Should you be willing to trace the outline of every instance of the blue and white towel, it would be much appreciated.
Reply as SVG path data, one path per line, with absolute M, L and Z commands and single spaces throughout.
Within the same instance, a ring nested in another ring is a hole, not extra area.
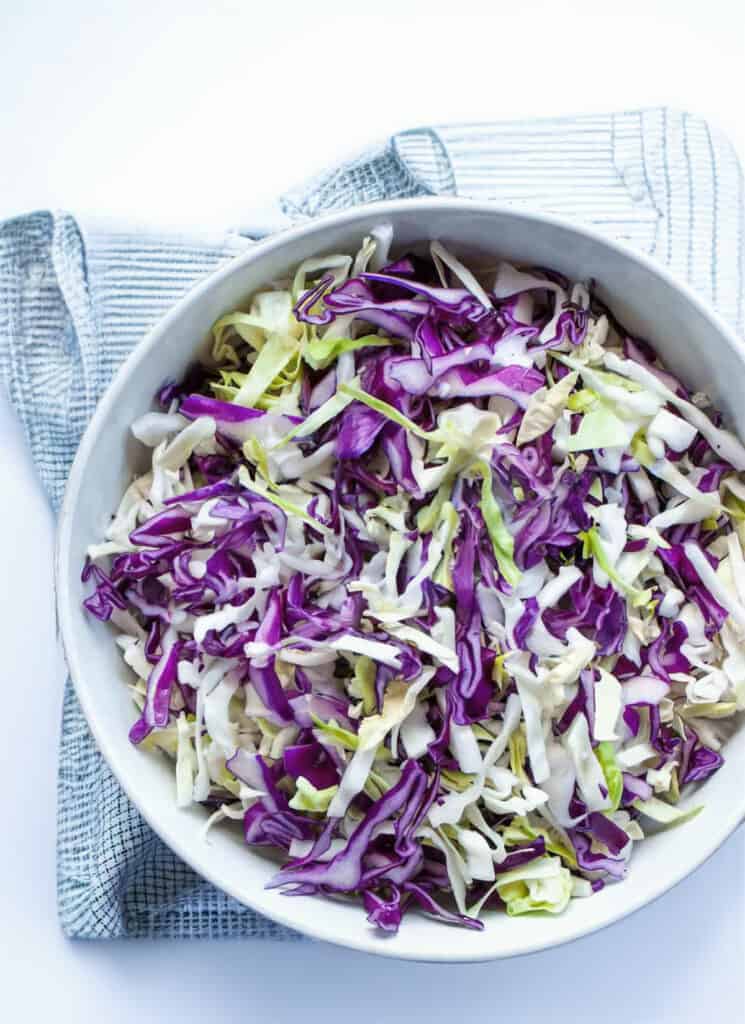
M 281 198 L 283 216 L 294 221 L 382 198 L 442 194 L 497 200 L 582 220 L 657 257 L 694 286 L 743 335 L 745 235 L 742 173 L 732 146 L 701 119 L 678 111 L 654 109 L 575 118 L 414 129 L 400 134 Z M 70 214 L 41 212 L 0 223 L 0 374 L 20 417 L 45 489 L 57 510 L 75 449 L 98 399 L 118 366 L 150 326 L 199 279 L 252 244 L 250 239 L 236 230 L 211 238 L 86 231 Z M 98 752 L 68 680 L 64 701 L 59 777 L 58 846 L 59 911 L 64 932 L 75 937 L 218 937 L 249 936 L 288 939 L 298 936 L 234 902 L 192 872 L 153 834 L 123 793 Z

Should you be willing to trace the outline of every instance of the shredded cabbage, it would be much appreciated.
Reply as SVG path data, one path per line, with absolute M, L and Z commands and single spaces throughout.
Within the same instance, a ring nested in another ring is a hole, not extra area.
M 315 256 L 214 323 L 210 365 L 192 367 L 184 380 L 160 391 L 161 407 L 136 419 L 131 430 L 150 460 L 147 471 L 129 484 L 102 538 L 92 538 L 84 573 L 89 614 L 108 622 L 132 676 L 132 742 L 174 763 L 176 805 L 209 807 L 205 829 L 240 822 L 246 843 L 274 848 L 283 863 L 272 883 L 287 891 L 359 899 L 373 925 L 390 932 L 415 908 L 446 922 L 476 929 L 497 904 L 510 915 L 563 912 L 569 901 L 624 878 L 645 830 L 687 822 L 702 810 L 687 799 L 688 790 L 720 768 L 727 738 L 745 706 L 745 449 L 712 408 L 685 391 L 642 340 L 629 337 L 587 284 L 501 262 L 491 279 L 434 240 L 426 256 L 391 258 L 391 229 L 381 227 L 362 240 L 358 252 Z

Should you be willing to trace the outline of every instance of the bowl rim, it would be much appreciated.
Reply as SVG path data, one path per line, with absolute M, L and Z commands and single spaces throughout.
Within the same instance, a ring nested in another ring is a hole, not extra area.
M 54 560 L 54 584 L 58 629 L 67 666 L 77 696 L 97 746 L 127 796 L 156 834 L 195 872 L 240 903 L 294 931 L 348 949 L 394 958 L 423 962 L 460 963 L 506 959 L 561 946 L 601 930 L 651 904 L 699 868 L 745 820 L 745 790 L 731 803 L 728 814 L 719 817 L 697 856 L 676 860 L 677 866 L 649 891 L 634 896 L 633 888 L 623 909 L 611 911 L 604 920 L 581 923 L 568 935 L 541 939 L 541 929 L 536 929 L 536 941 L 523 941 L 507 951 L 459 952 L 457 945 L 444 944 L 438 949 L 422 954 L 379 941 L 372 929 L 361 928 L 353 937 L 340 937 L 334 925 L 327 925 L 321 913 L 314 924 L 298 924 L 291 911 L 292 901 L 288 900 L 287 913 L 253 901 L 220 878 L 207 857 L 196 857 L 182 840 L 151 815 L 115 754 L 104 741 L 84 680 L 83 660 L 79 651 L 72 596 L 65 583 L 68 573 L 67 557 L 85 466 L 111 410 L 124 391 L 130 375 L 188 308 L 198 304 L 218 283 L 277 250 L 291 247 L 296 241 L 330 227 L 344 227 L 376 213 L 383 221 L 387 216 L 441 210 L 503 217 L 525 222 L 547 224 L 589 240 L 637 264 L 686 298 L 732 351 L 745 372 L 745 350 L 731 326 L 685 282 L 647 254 L 582 223 L 557 215 L 492 201 L 427 195 L 410 198 L 377 201 L 309 219 L 259 240 L 191 287 L 141 338 L 114 375 L 100 399 L 80 441 L 68 478 L 57 525 Z

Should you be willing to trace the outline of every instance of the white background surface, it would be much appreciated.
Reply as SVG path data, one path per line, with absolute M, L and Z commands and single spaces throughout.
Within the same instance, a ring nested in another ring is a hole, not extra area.
M 700 113 L 729 133 L 745 162 L 745 6 L 741 0 L 629 0 L 604 13 L 596 0 L 498 2 L 399 0 L 257 3 L 250 0 L 17 3 L 0 0 L 0 217 L 49 206 L 126 222 L 205 228 L 242 222 L 285 187 L 390 131 L 423 123 L 598 111 L 668 103 Z M 0 840 L 0 993 L 5 1018 L 32 1021 L 234 1020 L 305 1021 L 352 1018 L 355 1022 L 497 1018 L 524 1023 L 550 1019 L 628 1024 L 741 1019 L 745 1001 L 745 836 L 742 829 L 695 875 L 635 917 L 569 947 L 501 964 L 451 967 L 391 963 L 315 944 L 277 946 L 267 943 L 71 943 L 61 938 L 56 921 L 54 867 L 56 751 L 63 675 L 55 645 L 51 585 L 52 522 L 13 416 L 0 395 L 0 539 L 0 633 L 3 649 L 2 836 Z M 443 929 L 443 942 L 458 942 L 457 933 Z

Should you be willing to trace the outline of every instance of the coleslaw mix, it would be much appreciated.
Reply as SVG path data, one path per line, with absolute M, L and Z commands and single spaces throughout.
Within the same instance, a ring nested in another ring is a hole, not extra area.
M 722 745 L 745 704 L 745 482 L 745 449 L 702 394 L 690 394 L 642 339 L 631 337 L 585 283 L 571 283 L 556 271 L 500 264 L 476 274 L 437 241 L 422 255 L 390 260 L 391 232 L 381 229 L 364 239 L 357 254 L 314 257 L 214 325 L 211 365 L 197 366 L 158 392 L 158 408 L 133 423 L 133 435 L 151 451 L 150 469 L 128 487 L 102 542 L 91 545 L 82 577 L 91 585 L 87 611 L 112 623 L 138 711 L 130 740 L 173 758 L 177 804 L 209 807 L 208 826 L 227 818 L 241 822 L 247 844 L 279 848 L 286 860 L 270 884 L 294 895 L 339 894 L 360 899 L 372 925 L 393 932 L 412 907 L 454 924 L 481 929 L 484 909 L 502 906 L 509 915 L 552 912 L 625 876 L 633 849 L 647 830 L 676 824 L 698 812 L 677 807 L 681 791 L 720 768 Z

